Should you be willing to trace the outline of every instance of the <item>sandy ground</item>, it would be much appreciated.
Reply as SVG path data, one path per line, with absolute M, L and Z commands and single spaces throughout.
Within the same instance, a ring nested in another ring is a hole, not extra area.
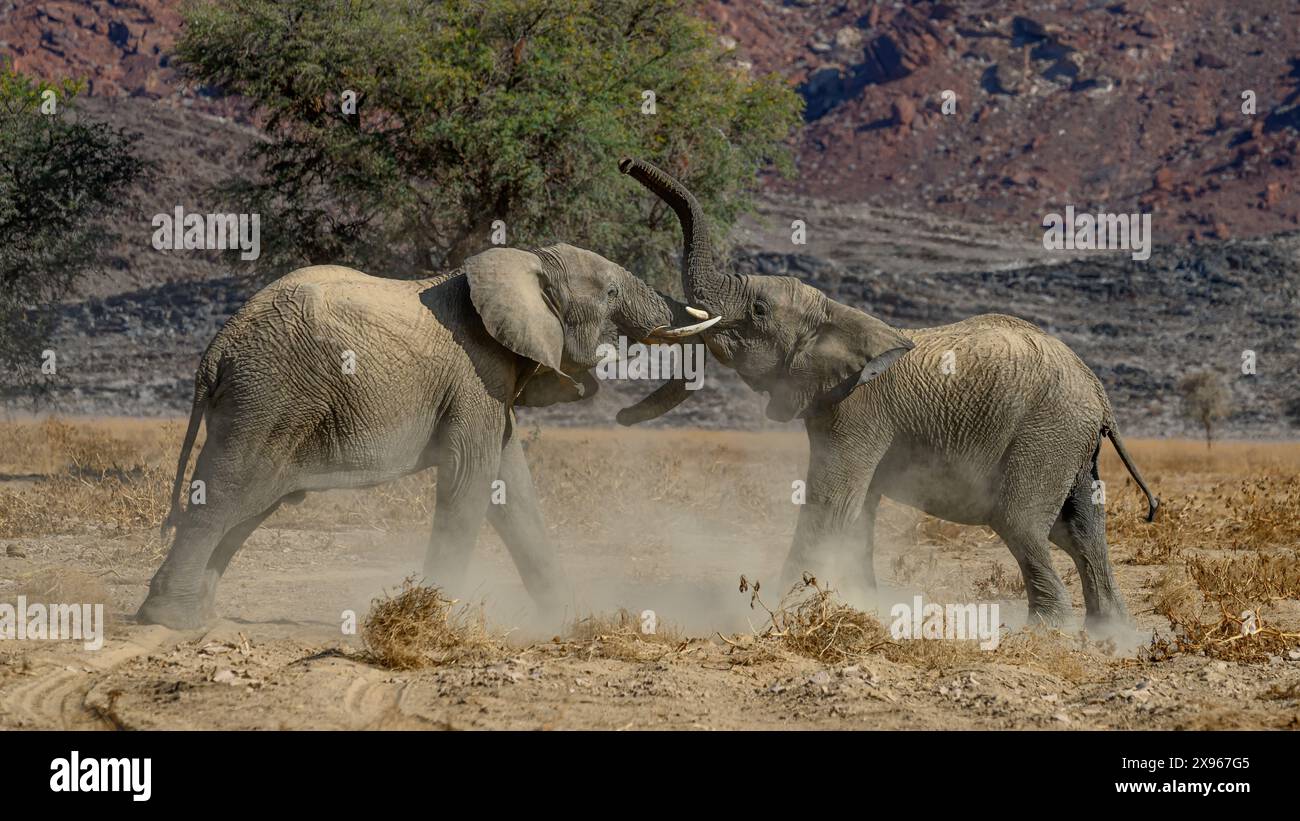
M 220 588 L 220 621 L 201 631 L 177 632 L 130 621 L 164 549 L 156 532 L 179 434 L 176 423 L 73 421 L 55 430 L 37 425 L 1 425 L 8 444 L 0 456 L 0 601 L 10 601 L 43 573 L 72 571 L 104 590 L 112 623 L 104 648 L 87 652 L 74 642 L 0 641 L 0 728 L 672 728 L 1300 728 L 1300 650 L 1293 638 L 1249 660 L 1216 650 L 1155 656 L 1144 650 L 1153 634 L 1172 636 L 1169 618 L 1156 612 L 1160 591 L 1192 556 L 1245 556 L 1295 547 L 1291 522 L 1268 520 L 1279 509 L 1295 510 L 1300 444 L 1219 444 L 1208 456 L 1197 442 L 1134 442 L 1131 449 L 1169 508 L 1169 516 L 1146 530 L 1112 454 L 1102 473 L 1115 483 L 1108 517 L 1117 576 L 1137 627 L 1137 640 L 1099 643 L 1068 633 L 1021 632 L 1027 608 L 1010 553 L 990 532 L 938 522 L 892 506 L 882 516 L 876 560 L 882 616 L 898 600 L 998 602 L 1007 633 L 998 650 L 986 653 L 965 642 L 910 642 L 917 649 L 827 661 L 791 651 L 778 639 L 758 638 L 767 615 L 738 590 L 739 577 L 774 579 L 794 531 L 789 482 L 802 476 L 806 446 L 801 436 L 677 431 L 536 430 L 529 451 L 552 537 L 576 588 L 575 616 L 654 609 L 662 633 L 655 642 L 539 630 L 510 559 L 495 534 L 485 527 L 473 562 L 474 596 L 506 646 L 483 657 L 427 669 L 394 671 L 375 663 L 343 625 L 348 610 L 363 620 L 372 602 L 420 567 L 429 532 L 431 476 L 416 476 L 377 490 L 319 493 L 299 507 L 285 508 L 249 539 Z M 1268 623 L 1294 632 L 1300 612 L 1290 587 L 1267 603 Z M 1078 577 L 1064 554 L 1056 551 L 1058 569 L 1083 613 Z

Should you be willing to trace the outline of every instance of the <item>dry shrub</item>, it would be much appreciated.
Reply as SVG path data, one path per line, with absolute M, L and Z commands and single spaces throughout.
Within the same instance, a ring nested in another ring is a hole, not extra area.
M 1266 476 L 1241 481 L 1237 491 L 1225 496 L 1224 503 L 1228 516 L 1224 526 L 1225 546 L 1237 549 L 1259 549 L 1300 543 L 1300 518 L 1296 512 L 1300 505 L 1300 475 Z
M 90 525 L 122 533 L 143 530 L 156 530 L 169 510 L 171 477 L 161 468 L 150 466 L 127 475 L 104 476 L 96 478 L 60 476 L 35 482 L 31 486 L 14 490 L 0 489 L 0 537 L 51 535 L 80 532 Z
M 1114 644 L 1107 642 L 1092 642 L 1083 637 L 1073 638 L 1055 630 L 1027 628 L 1002 637 L 994 651 L 982 650 L 979 640 L 922 639 L 894 641 L 885 625 L 873 615 L 864 613 L 838 601 L 833 591 L 822 588 L 812 574 L 805 574 L 775 609 L 768 609 L 759 596 L 759 585 L 741 578 L 741 591 L 752 590 L 750 607 L 760 607 L 769 614 L 769 624 L 755 637 L 723 638 L 732 646 L 734 663 L 751 665 L 778 658 L 771 645 L 829 664 L 853 663 L 874 654 L 894 662 L 932 671 L 1004 662 L 1033 667 L 1071 681 L 1082 681 L 1086 675 L 1085 659 L 1092 648 L 1114 656 Z M 940 631 L 947 636 L 947 608 Z
M 1260 550 L 1300 543 L 1300 518 L 1294 513 L 1300 504 L 1300 476 L 1266 474 L 1211 484 L 1207 491 L 1172 494 L 1163 499 L 1156 523 L 1146 523 L 1143 519 L 1146 508 L 1145 498 L 1132 494 L 1121 494 L 1112 502 L 1109 529 L 1116 542 L 1136 540 L 1133 563 L 1149 565 L 1170 563 L 1186 548 L 1209 548 L 1243 550 Z
M 1245 608 L 1257 603 L 1283 598 L 1300 598 L 1300 550 L 1279 553 L 1256 553 L 1224 559 L 1197 557 L 1187 559 L 1186 568 L 1197 587 L 1215 600 Z
M 1025 627 L 1016 632 L 1003 636 L 997 648 L 991 655 L 993 659 L 1036 668 L 1076 683 L 1083 681 L 1086 676 L 1085 661 L 1089 647 L 1094 647 L 1109 655 L 1114 655 L 1114 644 L 1105 642 L 1091 642 L 1085 636 L 1071 637 L 1058 630 Z
M 987 575 L 976 580 L 973 585 L 975 598 L 982 600 L 993 600 L 1025 596 L 1026 586 L 1022 574 L 1017 571 L 1008 571 L 1001 563 L 994 563 Z
M 1108 527 L 1112 538 L 1118 543 L 1136 541 L 1132 562 L 1141 565 L 1167 564 L 1177 556 L 1185 546 L 1196 546 L 1211 538 L 1214 517 L 1205 501 L 1194 494 L 1162 498 L 1156 521 L 1149 523 L 1145 521 L 1147 506 L 1145 497 L 1132 494 L 1123 494 L 1108 505 Z
M 684 650 L 689 644 L 681 630 L 673 625 L 657 622 L 652 633 L 643 632 L 640 617 L 625 608 L 611 614 L 593 614 L 574 622 L 564 633 L 570 641 L 580 644 L 587 656 L 631 661 L 653 661 Z
M 395 669 L 413 669 L 481 659 L 501 648 L 501 642 L 489 633 L 481 608 L 472 609 L 444 596 L 439 588 L 420 585 L 415 576 L 405 578 L 398 593 L 373 600 L 362 629 L 362 640 L 372 659 L 383 666 Z
M 751 608 L 758 606 L 767 612 L 770 620 L 759 637 L 779 640 L 784 647 L 795 653 L 830 664 L 839 664 L 862 659 L 883 646 L 893 643 L 886 629 L 876 617 L 853 608 L 838 600 L 833 590 L 822 587 L 812 574 L 804 573 L 802 580 L 794 585 L 773 610 L 764 605 L 759 595 L 760 584 L 751 585 L 742 575 L 740 589 L 742 593 L 752 589 Z
M 1254 573 L 1247 569 L 1236 568 L 1231 560 L 1191 559 L 1184 566 L 1167 569 L 1155 586 L 1153 600 L 1155 612 L 1169 620 L 1173 631 L 1172 637 L 1154 636 L 1148 650 L 1148 659 L 1159 661 L 1181 654 L 1200 654 L 1219 659 L 1265 664 L 1272 656 L 1282 655 L 1300 646 L 1300 633 L 1285 631 L 1269 623 L 1262 611 L 1276 597 L 1270 591 L 1287 590 L 1288 577 Z M 1271 568 L 1273 563 L 1262 556 L 1255 565 Z

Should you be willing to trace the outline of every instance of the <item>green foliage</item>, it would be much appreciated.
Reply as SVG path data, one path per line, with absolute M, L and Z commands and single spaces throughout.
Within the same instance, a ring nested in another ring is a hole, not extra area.
M 71 292 L 78 280 L 93 270 L 98 253 L 110 236 L 104 220 L 127 186 L 146 171 L 144 164 L 132 155 L 132 140 L 104 124 L 71 120 L 65 115 L 81 84 L 74 82 L 48 83 L 34 81 L 15 71 L 7 61 L 0 61 L 0 365 L 1 381 L 10 386 L 34 384 L 40 366 L 39 351 L 47 345 L 53 306 Z
M 777 76 L 750 78 L 683 0 L 210 0 L 186 7 L 186 31 L 178 47 L 179 62 L 195 80 L 252 99 L 270 137 L 251 151 L 256 178 L 228 188 L 244 210 L 263 213 L 263 264 L 275 272 L 306 263 L 345 262 L 379 274 L 398 275 L 451 265 L 488 245 L 493 220 L 505 221 L 507 244 L 519 247 L 564 240 L 607 255 L 662 287 L 673 281 L 680 235 L 672 213 L 616 170 L 621 155 L 644 156 L 677 175 L 698 195 L 721 237 L 741 213 L 762 169 L 790 170 L 786 139 L 800 120 L 801 99 Z M 343 91 L 356 92 L 356 115 L 343 113 Z M 644 90 L 654 91 L 656 114 L 642 113 Z

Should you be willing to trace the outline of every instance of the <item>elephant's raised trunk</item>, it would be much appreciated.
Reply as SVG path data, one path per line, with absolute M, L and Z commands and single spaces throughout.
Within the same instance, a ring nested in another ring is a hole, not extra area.
M 684 239 L 684 249 L 682 261 L 682 285 L 687 302 L 700 305 L 715 317 L 722 313 L 719 301 L 713 298 L 716 287 L 714 283 L 718 275 L 707 221 L 695 197 L 677 180 L 662 170 L 643 160 L 624 158 L 619 163 L 619 171 L 630 176 L 655 194 L 672 208 L 681 225 Z
M 703 344 L 701 333 L 705 333 L 723 318 L 722 276 L 717 268 L 706 218 L 696 198 L 676 179 L 650 163 L 625 157 L 619 164 L 620 171 L 632 177 L 670 206 L 681 224 L 684 240 L 682 264 L 682 285 L 687 301 L 705 309 L 706 313 L 683 306 L 689 316 L 702 322 L 689 324 L 677 331 L 677 338 L 687 336 L 683 344 Z M 618 412 L 618 421 L 626 426 L 646 421 L 662 415 L 683 402 L 691 393 L 683 379 L 672 379 L 635 404 Z

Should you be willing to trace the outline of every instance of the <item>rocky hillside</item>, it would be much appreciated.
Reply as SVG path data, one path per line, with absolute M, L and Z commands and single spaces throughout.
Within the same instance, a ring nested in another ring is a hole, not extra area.
M 901 327 L 928 327 L 987 312 L 1011 313 L 1035 322 L 1068 343 L 1101 376 L 1125 431 L 1145 435 L 1195 435 L 1195 427 L 1179 414 L 1177 383 L 1188 371 L 1207 367 L 1225 375 L 1233 396 L 1233 413 L 1223 427 L 1230 435 L 1251 438 L 1293 437 L 1300 429 L 1300 397 L 1294 383 L 1300 368 L 1300 237 L 1300 233 L 1265 241 L 1208 242 L 1189 247 L 1158 247 L 1149 262 L 1141 265 L 1124 256 L 1096 256 L 996 270 L 971 268 L 926 274 L 888 260 L 841 262 L 815 256 L 749 247 L 738 251 L 733 268 L 742 272 L 799 276 L 841 301 L 861 307 Z M 170 415 L 188 410 L 193 368 L 205 344 L 249 293 L 241 279 L 173 282 L 67 306 L 55 346 L 62 364 L 54 398 L 63 411 L 98 414 Z M 761 400 L 725 370 L 713 366 L 700 393 L 657 424 L 752 428 L 768 427 Z M 649 391 L 648 383 L 610 382 L 590 402 L 522 413 L 524 423 L 612 425 L 615 411 Z M 1243 351 L 1255 351 L 1257 374 L 1241 374 Z
M 1103 377 L 1125 430 L 1154 436 L 1195 432 L 1178 414 L 1175 383 L 1189 371 L 1208 366 L 1230 378 L 1235 410 L 1225 429 L 1238 437 L 1295 436 L 1300 427 L 1300 348 L 1296 108 L 1300 95 L 1300 6 L 1259 2 L 1103 3 L 819 3 L 711 0 L 701 8 L 757 70 L 782 70 L 808 99 L 808 124 L 799 138 L 799 178 L 777 182 L 738 235 L 737 269 L 796 276 L 905 328 L 940 324 L 983 312 L 1009 312 L 1037 322 L 1069 343 Z M 66 306 L 55 347 L 61 367 L 53 398 L 63 412 L 160 415 L 188 408 L 193 367 L 212 334 L 247 295 L 247 287 L 217 254 L 159 252 L 150 248 L 150 216 L 202 200 L 205 189 L 241 171 L 244 150 L 259 135 L 237 103 L 182 86 L 167 54 L 180 26 L 176 3 L 162 0 L 0 2 L 0 50 L 37 75 L 88 77 L 82 112 L 141 134 L 140 149 L 161 171 L 121 212 L 124 235 L 78 300 Z M 1153 211 L 1156 235 L 1167 240 L 1142 264 L 1121 255 L 1048 253 L 1042 247 L 1041 215 L 1066 205 Z M 762 402 L 728 373 L 713 369 L 704 392 L 661 423 L 763 427 Z M 526 415 L 559 423 L 612 424 L 614 412 L 646 389 L 611 383 L 590 403 Z M 1251 118 L 1240 113 L 1240 90 L 1255 90 L 1259 111 Z M 807 245 L 791 245 L 791 220 L 807 223 Z M 1247 349 L 1257 356 L 1258 374 L 1241 375 L 1240 360 Z M 944 115 L 940 105 L 945 88 L 956 92 L 956 114 Z
M 1156 236 L 1165 241 L 1264 235 L 1300 226 L 1300 4 L 1270 0 L 1180 0 L 1077 0 L 1046 3 L 1035 0 L 919 0 L 907 4 L 874 0 L 706 0 L 699 9 L 754 70 L 781 72 L 805 97 L 807 126 L 796 140 L 799 174 L 793 181 L 770 180 L 773 189 L 850 202 L 871 202 L 1006 223 L 1010 231 L 1037 233 L 1043 215 L 1071 203 L 1084 210 L 1153 211 Z M 179 0 L 0 0 L 0 53 L 11 52 L 19 68 L 39 75 L 86 77 L 92 96 L 133 97 L 224 116 L 247 116 L 240 100 L 214 98 L 209 89 L 184 87 L 168 53 L 180 30 Z M 1254 94 L 1255 114 L 1242 113 L 1243 92 Z M 955 94 L 953 114 L 943 113 L 944 91 Z
M 706 9 L 723 35 L 749 55 L 756 69 L 782 71 L 805 97 L 807 126 L 799 139 L 799 178 L 781 189 L 851 201 L 885 203 L 1008 222 L 1014 230 L 1037 231 L 1044 214 L 1072 203 L 1080 209 L 1153 212 L 1156 236 L 1166 241 L 1266 234 L 1300 226 L 1300 5 L 1262 0 L 1067 2 L 829 2 L 762 0 L 711 0 Z M 1243 94 L 1253 92 L 1255 114 L 1243 114 Z M 944 91 L 954 93 L 954 113 L 943 112 Z

